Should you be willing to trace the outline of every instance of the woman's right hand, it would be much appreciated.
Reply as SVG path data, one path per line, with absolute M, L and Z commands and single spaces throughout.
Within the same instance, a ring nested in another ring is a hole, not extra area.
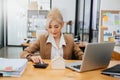
M 30 59 L 32 61 L 35 63 L 37 63 L 41 62 L 42 64 L 43 61 L 41 57 L 42 56 L 31 56 Z

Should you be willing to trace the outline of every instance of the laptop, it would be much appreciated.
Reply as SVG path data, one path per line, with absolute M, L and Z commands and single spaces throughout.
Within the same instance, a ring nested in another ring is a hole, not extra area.
M 78 72 L 83 72 L 97 69 L 102 68 L 104 68 L 108 66 L 110 61 L 113 49 L 114 49 L 115 43 L 111 42 L 104 42 L 102 43 L 88 43 L 85 49 L 84 55 L 83 56 L 83 60 L 81 61 L 74 62 L 66 63 L 65 67 L 66 65 L 66 69 L 67 68 L 74 70 Z

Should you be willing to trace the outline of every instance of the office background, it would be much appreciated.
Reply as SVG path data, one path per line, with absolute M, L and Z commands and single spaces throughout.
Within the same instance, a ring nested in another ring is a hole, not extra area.
M 53 7 L 58 7 L 63 15 L 65 23 L 66 22 L 70 20 L 73 22 L 72 27 L 72 34 L 73 32 L 74 36 L 79 35 L 81 40 L 83 41 L 92 42 L 98 42 L 100 39 L 99 35 L 100 33 L 99 27 L 101 22 L 100 21 L 101 15 L 101 10 L 120 10 L 119 2 L 120 2 L 119 0 L 110 1 L 108 0 L 102 1 L 104 0 L 69 0 L 69 4 L 67 0 L 51 0 L 50 5 L 50 9 L 55 8 Z M 27 38 L 27 13 L 29 2 L 32 1 L 32 0 L 12 0 L 1 0 L 0 3 L 0 39 L 0 47 L 9 46 L 20 46 L 23 41 L 24 43 L 24 39 Z M 64 27 L 63 32 L 66 32 L 66 28 L 65 28 Z M 37 0 L 33 0 L 34 1 L 36 1 Z M 44 0 L 46 1 L 48 0 Z M 66 27 L 66 25 L 64 26 Z
M 61 11 L 63 15 L 65 22 L 72 21 L 73 24 L 71 25 L 72 29 L 72 34 L 73 32 L 74 36 L 78 36 L 79 34 L 81 42 L 82 41 L 93 42 L 99 42 L 100 40 L 100 36 L 101 12 L 103 10 L 120 11 L 120 4 L 119 6 L 120 0 L 51 0 L 49 8 L 47 7 L 48 10 L 53 8 L 54 7 L 58 7 Z M 28 34 L 27 35 L 28 27 L 28 14 L 27 9 L 28 11 L 28 5 L 30 1 L 37 1 L 35 0 L 0 0 L 0 59 L 1 57 L 8 58 L 20 58 L 20 53 L 22 50 L 21 43 L 23 43 L 25 38 L 27 38 Z M 80 74 L 81 73 L 76 73 L 73 71 L 69 70 L 61 71 L 61 70 L 57 72 L 53 70 L 52 71 L 49 69 L 49 67 L 45 70 L 35 70 L 32 65 L 34 64 L 32 63 L 28 64 L 28 65 L 24 75 L 21 77 L 16 79 L 20 80 L 24 80 L 28 78 L 34 79 L 48 79 L 48 80 L 53 76 L 52 78 L 57 79 L 76 79 L 80 80 L 79 79 L 85 80 L 89 78 L 90 79 L 94 80 L 102 79 L 107 80 L 105 79 L 112 80 L 118 80 L 118 78 L 111 77 L 104 75 L 101 74 L 101 68 L 100 70 L 92 71 L 93 76 L 92 74 L 91 76 L 91 72 L 84 73 Z M 115 46 L 114 53 L 113 55 L 112 53 L 112 60 L 109 66 L 110 67 L 116 64 L 120 63 L 119 61 L 120 59 L 120 46 Z M 17 78 L 4 77 L 0 79 L 7 80 L 13 80 Z M 66 30 L 66 26 L 65 24 L 63 31 L 63 32 L 67 32 Z M 48 69 L 52 73 L 47 75 Z M 39 7 L 40 9 L 44 9 L 43 7 Z M 44 62 L 50 63 L 50 61 L 46 61 Z M 40 0 L 43 1 L 50 1 L 48 0 Z M 30 73 L 33 72 L 37 74 Z M 33 77 L 28 77 L 31 75 Z M 113 60 L 116 59 L 117 61 Z M 60 74 L 55 74 L 58 73 Z

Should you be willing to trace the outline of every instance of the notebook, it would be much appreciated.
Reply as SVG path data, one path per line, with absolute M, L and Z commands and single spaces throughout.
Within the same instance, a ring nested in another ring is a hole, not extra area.
M 26 67 L 28 60 L 26 59 L 10 59 L 4 58 L 0 58 L 0 77 L 3 76 L 17 77 L 20 77 L 24 71 Z
M 0 71 L 7 71 L 5 72 L 10 71 L 8 72 L 13 71 L 17 71 L 27 63 L 27 59 L 10 59 L 4 58 L 0 58 Z
M 88 43 L 85 49 L 84 56 L 83 55 L 83 60 L 81 61 L 68 63 L 65 65 L 67 69 L 68 68 L 74 70 L 78 72 L 81 72 L 93 70 L 101 68 L 103 68 L 107 67 L 110 61 L 112 52 L 114 47 L 115 43 L 111 42 L 104 42 L 102 43 Z

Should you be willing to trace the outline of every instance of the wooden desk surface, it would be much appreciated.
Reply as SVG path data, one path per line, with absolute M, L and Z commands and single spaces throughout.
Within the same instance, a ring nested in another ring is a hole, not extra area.
M 35 68 L 32 66 L 33 64 L 32 62 L 28 62 L 28 64 L 24 72 L 21 77 L 0 77 L 0 80 L 118 80 L 120 79 L 116 78 L 109 76 L 101 74 L 101 70 L 104 70 L 102 69 L 91 71 L 80 73 L 73 71 L 69 69 L 61 70 L 55 70 L 51 69 L 50 64 L 50 60 L 45 60 L 45 62 L 49 63 L 49 66 L 45 69 L 41 69 Z M 107 67 L 110 67 L 116 64 L 120 64 L 120 61 L 113 61 L 113 60 L 109 63 L 111 64 Z M 66 62 L 72 62 L 70 61 L 72 60 L 68 61 Z

